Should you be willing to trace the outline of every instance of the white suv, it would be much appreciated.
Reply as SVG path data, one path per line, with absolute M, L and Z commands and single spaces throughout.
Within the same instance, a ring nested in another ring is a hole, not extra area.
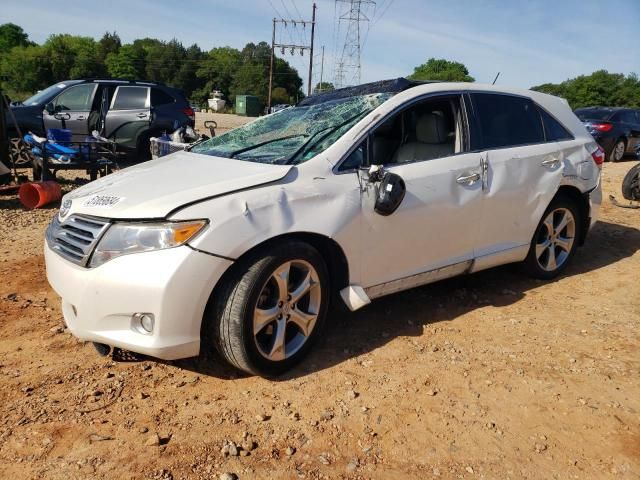
M 336 293 L 352 311 L 375 298 L 459 274 L 469 273 L 512 262 L 521 262 L 533 276 L 550 280 L 564 269 L 596 220 L 601 198 L 599 168 L 605 156 L 564 100 L 540 93 L 473 84 L 445 83 L 416 84 L 400 78 L 309 97 L 299 105 L 265 117 L 194 147 L 191 152 L 181 152 L 110 175 L 65 195 L 60 212 L 47 229 L 45 252 L 48 280 L 61 297 L 64 316 L 71 333 L 106 350 L 116 347 L 165 359 L 189 357 L 215 349 L 236 368 L 262 375 L 279 374 L 301 359 L 321 333 L 330 302 Z

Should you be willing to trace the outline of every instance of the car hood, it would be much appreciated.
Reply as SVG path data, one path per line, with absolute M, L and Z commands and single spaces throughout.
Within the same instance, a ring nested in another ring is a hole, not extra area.
M 279 180 L 289 172 L 293 166 L 271 165 L 211 156 L 182 151 L 137 165 L 107 176 L 72 191 L 63 198 L 60 215 L 64 218 L 71 213 L 79 213 L 101 217 L 127 219 L 162 218 L 181 206 L 209 198 Z

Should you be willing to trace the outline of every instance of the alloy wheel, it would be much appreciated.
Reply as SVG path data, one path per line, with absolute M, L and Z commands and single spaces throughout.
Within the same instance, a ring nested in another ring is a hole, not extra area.
M 557 208 L 549 213 L 543 222 L 537 236 L 535 253 L 538 264 L 544 270 L 550 272 L 557 270 L 567 261 L 574 246 L 576 229 L 576 224 L 573 213 L 568 208 Z
M 614 163 L 623 159 L 625 149 L 625 145 L 623 141 L 618 141 L 615 146 L 612 155 Z
M 253 335 L 260 354 L 272 361 L 282 361 L 294 355 L 306 342 L 314 329 L 320 309 L 322 299 L 319 276 L 316 270 L 309 262 L 302 260 L 292 260 L 284 263 L 275 269 L 263 286 L 254 309 L 253 320 Z

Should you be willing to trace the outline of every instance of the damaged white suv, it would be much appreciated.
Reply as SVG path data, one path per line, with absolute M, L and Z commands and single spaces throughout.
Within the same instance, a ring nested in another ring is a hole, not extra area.
M 443 83 L 418 84 L 399 78 L 310 97 L 297 106 L 272 114 L 185 151 L 139 165 L 91 183 L 64 196 L 60 212 L 47 229 L 45 252 L 48 280 L 61 297 L 65 321 L 72 333 L 107 350 L 110 346 L 165 359 L 178 359 L 217 349 L 223 358 L 241 370 L 262 375 L 275 375 L 289 368 L 304 356 L 323 330 L 330 300 L 339 296 L 352 311 L 378 297 L 456 275 L 469 273 L 512 262 L 522 262 L 528 273 L 550 280 L 563 270 L 595 221 L 601 200 L 600 166 L 605 155 L 562 99 L 540 93 L 473 84 Z

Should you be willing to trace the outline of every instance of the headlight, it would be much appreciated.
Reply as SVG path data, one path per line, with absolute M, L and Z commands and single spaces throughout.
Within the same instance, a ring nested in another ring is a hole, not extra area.
M 98 243 L 92 255 L 89 267 L 96 267 L 114 258 L 127 254 L 158 250 L 175 247 L 184 244 L 202 230 L 207 223 L 204 219 L 195 221 L 151 223 L 116 223 L 110 226 Z

